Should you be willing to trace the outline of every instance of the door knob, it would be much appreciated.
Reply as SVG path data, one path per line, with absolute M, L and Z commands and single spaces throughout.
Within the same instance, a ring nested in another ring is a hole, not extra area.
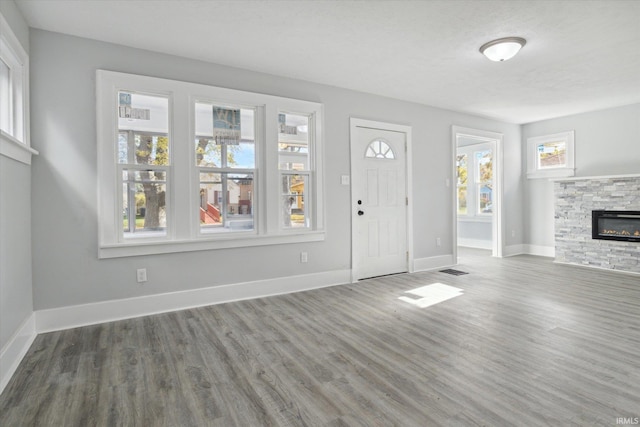
M 364 212 L 362 210 L 358 210 L 357 214 L 360 216 L 364 215 Z

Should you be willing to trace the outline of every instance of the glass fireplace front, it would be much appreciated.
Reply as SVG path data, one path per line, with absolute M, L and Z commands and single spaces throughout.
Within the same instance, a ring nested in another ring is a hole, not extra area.
M 640 242 L 640 211 L 618 211 L 594 210 L 592 213 L 592 239 L 598 239 L 628 241 L 633 241 Z

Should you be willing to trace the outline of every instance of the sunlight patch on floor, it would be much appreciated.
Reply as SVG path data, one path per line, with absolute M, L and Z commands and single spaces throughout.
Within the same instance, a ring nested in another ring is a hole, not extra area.
M 463 294 L 463 289 L 458 288 L 440 283 L 436 283 L 411 290 L 404 292 L 406 293 L 420 297 L 418 299 L 405 296 L 400 296 L 398 299 L 421 308 L 425 308 L 453 298 Z

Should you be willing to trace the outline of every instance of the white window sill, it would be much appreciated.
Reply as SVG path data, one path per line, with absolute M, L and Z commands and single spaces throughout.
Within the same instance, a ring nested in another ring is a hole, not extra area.
M 317 231 L 294 234 L 285 234 L 266 236 L 239 236 L 234 238 L 173 241 L 166 241 L 162 242 L 154 241 L 136 241 L 119 244 L 109 245 L 102 245 L 98 251 L 98 258 L 102 259 L 137 256 L 183 252 L 223 249 L 286 244 L 322 241 L 325 239 L 325 231 Z
M 571 177 L 575 175 L 575 169 L 571 168 L 555 168 L 553 169 L 549 169 L 532 171 L 527 173 L 527 178 L 530 179 L 558 178 Z
M 32 155 L 39 155 L 38 151 L 34 150 L 10 135 L 3 131 L 0 131 L 0 155 L 23 163 L 29 165 L 31 164 Z

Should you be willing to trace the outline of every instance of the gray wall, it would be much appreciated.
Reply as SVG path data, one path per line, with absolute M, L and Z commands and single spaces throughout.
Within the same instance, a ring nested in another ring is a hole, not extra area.
M 0 349 L 4 348 L 23 323 L 33 313 L 31 252 L 31 168 L 27 165 L 4 156 L 0 154 L 0 345 Z M 29 51 L 28 27 L 13 1 L 0 1 L 0 11 L 27 52 Z
M 640 173 L 640 104 L 575 115 L 523 125 L 523 153 L 525 153 L 527 138 L 575 130 L 575 164 L 577 177 L 597 176 Z M 525 242 L 532 245 L 554 247 L 554 202 L 553 183 L 546 179 L 527 179 L 525 186 L 526 196 L 524 219 L 527 228 L 525 232 Z M 526 168 L 526 157 L 523 156 L 523 168 Z
M 32 140 L 40 154 L 33 165 L 33 202 L 39 212 L 33 218 L 34 252 L 34 302 L 36 309 L 42 309 L 285 276 L 350 268 L 350 187 L 340 185 L 340 174 L 349 174 L 349 116 L 413 125 L 414 254 L 417 259 L 452 254 L 453 190 L 444 183 L 452 175 L 451 126 L 456 125 L 504 133 L 507 160 L 506 217 L 507 227 L 522 231 L 520 145 L 520 127 L 397 100 L 166 55 L 32 29 L 31 35 L 32 91 Z M 208 251 L 101 260 L 97 259 L 96 171 L 95 72 L 97 68 L 187 81 L 319 102 L 325 104 L 326 241 L 313 243 Z M 135 269 L 148 268 L 149 282 L 142 287 L 135 282 Z M 309 263 L 298 263 L 300 250 L 308 251 Z M 436 247 L 436 237 L 442 237 L 442 246 Z M 516 237 L 510 244 L 523 243 Z

